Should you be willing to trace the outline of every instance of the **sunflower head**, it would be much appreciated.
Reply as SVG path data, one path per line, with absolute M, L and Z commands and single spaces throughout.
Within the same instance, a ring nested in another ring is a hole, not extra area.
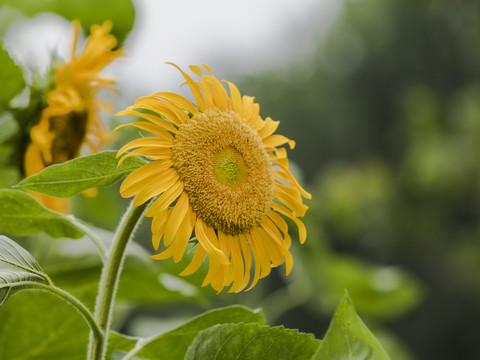
M 100 71 L 113 60 L 123 55 L 122 50 L 111 51 L 118 44 L 114 36 L 109 33 L 112 27 L 111 22 L 105 22 L 102 26 L 96 25 L 92 26 L 90 36 L 87 40 L 84 50 L 79 55 L 75 54 L 80 24 L 77 20 L 73 22 L 74 35 L 71 58 L 70 62 L 59 64 L 55 71 L 55 86 L 47 95 L 47 107 L 43 110 L 38 124 L 32 127 L 30 134 L 31 141 L 27 148 L 25 156 L 25 176 L 31 176 L 49 165 L 61 163 L 79 156 L 84 146 L 88 146 L 88 152 L 93 153 L 97 152 L 99 148 L 113 139 L 111 133 L 106 130 L 98 115 L 98 111 L 100 107 L 109 109 L 109 105 L 96 97 L 98 90 L 103 87 L 111 87 L 115 82 L 100 77 Z M 54 199 L 44 195 L 34 194 L 45 206 L 60 212 L 67 212 L 68 201 L 60 199 Z
M 287 144 L 293 149 L 295 142 L 274 133 L 279 123 L 268 118 L 262 119 L 253 97 L 242 96 L 234 84 L 227 82 L 229 91 L 213 76 L 209 66 L 203 65 L 209 75 L 204 75 L 198 65 L 189 67 L 200 79 L 195 81 L 179 68 L 195 99 L 195 104 L 175 93 L 161 92 L 138 99 L 135 104 L 116 115 L 135 115 L 143 120 L 121 126 L 134 126 L 153 135 L 131 141 L 119 150 L 120 162 L 131 156 L 143 156 L 152 160 L 132 172 L 122 183 L 120 191 L 123 197 L 135 196 L 134 207 L 157 197 L 145 214 L 152 218 L 153 247 L 158 251 L 162 241 L 164 249 L 151 257 L 155 259 L 173 258 L 176 263 L 182 258 L 192 235 L 198 240 L 193 258 L 181 275 L 194 273 L 208 256 L 209 270 L 202 285 L 210 284 L 218 292 L 230 285 L 230 292 L 239 292 L 248 286 L 253 287 L 260 278 L 267 276 L 272 268 L 285 263 L 287 274 L 291 271 L 293 261 L 289 249 L 292 242 L 284 216 L 294 221 L 298 227 L 300 243 L 304 243 L 306 236 L 305 226 L 297 217 L 302 217 L 307 209 L 301 198 L 311 198 L 290 173 L 285 148 L 280 146 Z

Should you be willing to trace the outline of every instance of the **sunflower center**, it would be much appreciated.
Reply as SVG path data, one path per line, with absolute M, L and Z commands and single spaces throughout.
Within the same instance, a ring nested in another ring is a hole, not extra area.
M 215 155 L 214 170 L 215 175 L 217 176 L 218 180 L 229 186 L 235 186 L 241 181 L 245 174 L 245 163 L 240 153 L 236 149 L 232 148 L 227 148 Z
M 272 168 L 260 136 L 236 113 L 211 109 L 194 116 L 186 123 L 180 126 L 176 134 L 173 154 L 174 166 L 178 172 L 190 201 L 193 210 L 203 221 L 214 228 L 233 235 L 245 232 L 258 225 L 270 208 L 274 187 Z
M 85 111 L 81 112 L 73 111 L 65 115 L 53 116 L 49 118 L 49 129 L 54 135 L 51 146 L 52 164 L 58 164 L 74 158 L 78 157 L 82 145 L 86 135 L 87 115 Z

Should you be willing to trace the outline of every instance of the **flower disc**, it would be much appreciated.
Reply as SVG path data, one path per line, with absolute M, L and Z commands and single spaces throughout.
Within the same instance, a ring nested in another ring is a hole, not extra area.
M 270 208 L 274 190 L 274 183 L 271 163 L 268 158 L 260 136 L 237 113 L 215 109 L 210 109 L 205 112 L 196 114 L 188 121 L 180 126 L 176 135 L 173 150 L 174 166 L 184 184 L 184 188 L 189 197 L 192 208 L 205 223 L 228 234 L 237 235 L 258 225 Z
M 87 132 L 87 111 L 79 112 L 73 111 L 65 115 L 53 116 L 49 118 L 49 131 L 55 135 L 52 139 L 50 152 L 51 154 L 51 164 L 59 164 L 72 159 L 78 157 Z

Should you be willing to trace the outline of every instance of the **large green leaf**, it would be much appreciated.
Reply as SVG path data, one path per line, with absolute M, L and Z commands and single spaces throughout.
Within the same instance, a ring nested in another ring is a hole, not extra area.
M 84 360 L 86 357 L 89 329 L 83 318 L 72 306 L 50 293 L 28 290 L 24 290 L 11 298 L 0 311 L 0 360 L 37 360 L 44 359 L 67 360 Z
M 0 5 L 8 5 L 19 9 L 28 16 L 32 16 L 42 12 L 54 12 L 70 20 L 79 19 L 87 32 L 92 24 L 100 24 L 107 20 L 111 20 L 114 25 L 112 32 L 120 41 L 123 41 L 133 26 L 135 18 L 135 9 L 131 0 L 72 0 L 68 1 L 60 0 L 0 0 Z
M 80 238 L 84 235 L 81 229 L 77 228 L 68 217 L 49 210 L 44 207 L 38 201 L 28 194 L 21 191 L 6 189 L 0 189 L 0 231 L 9 233 L 13 235 L 21 236 L 44 232 L 55 238 L 66 237 L 75 239 Z
M 120 350 L 126 352 L 132 350 L 135 346 L 138 341 L 142 340 L 142 338 L 135 337 L 129 336 L 113 331 L 111 331 L 109 336 L 108 343 L 107 353 L 106 358 L 109 359 L 111 358 L 113 353 L 117 350 Z
M 33 282 L 38 282 L 42 283 L 46 281 L 46 277 L 36 260 L 25 250 L 12 240 L 4 236 L 0 235 L 0 309 L 8 298 L 10 296 L 17 290 L 28 283 Z
M 56 197 L 67 198 L 91 188 L 110 186 L 146 162 L 136 157 L 127 158 L 119 167 L 115 151 L 106 151 L 97 154 L 81 157 L 63 163 L 50 166 L 38 173 L 23 180 L 16 187 L 41 193 Z
M 353 359 L 360 360 L 388 360 L 390 359 L 378 341 L 356 313 L 352 302 L 348 295 L 349 294 L 345 294 L 336 312 L 325 337 L 312 360 L 349 360 Z
M 313 335 L 300 333 L 296 330 L 292 330 L 281 327 L 269 327 L 254 323 L 248 324 L 241 323 L 239 324 L 223 324 L 214 326 L 200 333 L 191 344 L 185 356 L 185 360 L 206 359 L 226 360 L 233 359 L 295 360 L 310 360 L 321 342 L 315 339 Z
M 23 75 L 21 70 L 13 61 L 10 57 L 8 53 L 3 47 L 0 41 L 0 83 L 2 87 L 0 94 L 0 110 L 17 94 L 22 90 L 25 85 Z
M 243 323 L 255 323 L 259 326 L 263 325 L 265 321 L 262 313 L 248 309 L 242 306 L 231 306 L 225 308 L 212 310 L 197 317 L 185 324 L 175 329 L 163 334 L 140 340 L 134 342 L 116 334 L 112 336 L 109 345 L 113 348 L 124 351 L 130 351 L 124 359 L 133 359 L 135 356 L 143 359 L 158 359 L 163 358 L 171 360 L 183 360 L 187 349 L 197 335 L 202 331 L 217 324 L 245 322 Z

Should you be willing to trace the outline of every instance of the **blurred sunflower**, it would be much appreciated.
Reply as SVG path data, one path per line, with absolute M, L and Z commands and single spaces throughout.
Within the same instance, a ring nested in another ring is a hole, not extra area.
M 134 139 L 119 150 L 118 157 L 129 150 L 137 148 L 121 158 L 120 162 L 131 156 L 143 156 L 154 160 L 132 172 L 122 183 L 120 190 L 122 197 L 135 197 L 133 205 L 138 206 L 159 195 L 146 212 L 146 216 L 152 217 L 153 246 L 158 251 L 161 240 L 167 249 L 151 257 L 155 259 L 173 258 L 176 263 L 182 258 L 193 232 L 198 242 L 195 254 L 187 268 L 179 275 L 188 275 L 198 270 L 208 254 L 209 269 L 202 286 L 210 284 L 217 292 L 230 285 L 229 292 L 240 292 L 249 284 L 251 288 L 275 267 L 285 263 L 287 276 L 292 268 L 293 260 L 289 250 L 291 243 L 287 224 L 282 215 L 294 221 L 298 227 L 301 244 L 306 240 L 306 231 L 303 223 L 296 218 L 305 215 L 307 208 L 302 202 L 302 196 L 309 199 L 311 195 L 301 188 L 290 172 L 285 148 L 278 147 L 288 143 L 291 149 L 296 144 L 284 136 L 273 134 L 280 123 L 267 118 L 263 120 L 259 114 L 259 106 L 252 97 L 242 96 L 235 85 L 228 82 L 230 96 L 225 88 L 212 74 L 210 68 L 203 64 L 210 76 L 203 75 L 200 66 L 189 66 L 201 81 L 195 81 L 174 64 L 181 71 L 196 101 L 196 105 L 176 93 L 162 92 L 137 99 L 136 103 L 116 115 L 135 115 L 145 120 L 119 126 L 133 126 L 157 136 Z M 253 265 L 255 270 L 250 284 L 250 272 Z
M 112 87 L 116 82 L 102 78 L 98 75 L 104 67 L 123 54 L 122 50 L 111 51 L 117 44 L 116 38 L 110 34 L 112 23 L 107 21 L 102 25 L 93 25 L 84 49 L 80 55 L 75 55 L 80 25 L 79 21 L 73 21 L 74 36 L 70 62 L 60 64 L 55 71 L 55 88 L 48 93 L 47 100 L 48 106 L 43 110 L 38 124 L 32 127 L 30 134 L 31 141 L 26 150 L 24 162 L 25 173 L 27 177 L 37 173 L 48 166 L 65 162 L 79 156 L 84 145 L 86 145 L 88 154 L 98 152 L 99 148 L 112 140 L 112 134 L 106 129 L 98 115 L 99 107 L 111 111 L 111 105 L 95 97 L 101 87 Z M 41 194 L 31 193 L 47 207 L 58 212 L 67 213 L 68 199 L 60 199 Z

